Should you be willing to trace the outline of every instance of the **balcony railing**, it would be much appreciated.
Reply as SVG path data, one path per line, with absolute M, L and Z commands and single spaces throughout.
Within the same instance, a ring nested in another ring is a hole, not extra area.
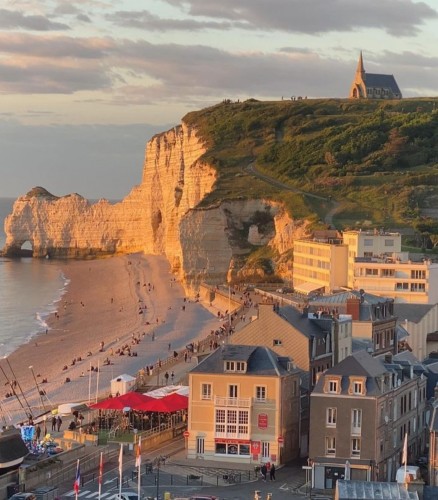
M 360 436 L 361 434 L 361 427 L 352 426 L 351 429 L 351 435 L 356 436 Z
M 251 406 L 251 398 L 231 398 L 215 396 L 215 405 L 218 406 L 229 407 L 250 408 Z

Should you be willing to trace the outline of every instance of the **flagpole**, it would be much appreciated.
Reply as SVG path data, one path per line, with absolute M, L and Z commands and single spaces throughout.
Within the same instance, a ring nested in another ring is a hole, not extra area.
M 122 442 L 120 446 L 119 463 L 119 500 L 121 500 L 122 496 L 122 484 L 123 464 L 123 445 Z
M 141 496 L 141 437 L 140 435 L 138 442 L 137 447 L 138 445 L 137 452 L 137 458 L 138 476 L 138 500 L 140 500 Z
M 100 368 L 99 363 L 99 359 L 98 361 L 97 372 L 96 389 L 96 396 L 95 400 L 97 404 L 98 398 L 99 382 Z
M 75 493 L 75 499 L 78 500 L 79 491 L 80 485 L 80 461 L 81 460 L 77 459 L 77 467 L 75 481 L 74 487 Z
M 103 452 L 101 452 L 100 455 L 99 477 L 99 481 L 98 500 L 102 499 L 101 498 L 102 483 L 103 477 Z

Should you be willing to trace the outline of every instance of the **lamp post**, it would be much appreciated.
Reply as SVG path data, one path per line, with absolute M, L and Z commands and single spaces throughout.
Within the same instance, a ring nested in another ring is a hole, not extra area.
M 159 489 L 160 473 L 160 469 L 161 457 L 158 457 L 157 460 L 157 468 L 156 489 L 156 500 L 160 499 L 159 498 Z
M 36 387 L 39 395 L 42 406 L 43 411 L 45 412 L 46 410 L 43 398 L 34 372 L 32 364 L 31 366 L 30 364 L 29 368 L 31 371 L 35 384 Z

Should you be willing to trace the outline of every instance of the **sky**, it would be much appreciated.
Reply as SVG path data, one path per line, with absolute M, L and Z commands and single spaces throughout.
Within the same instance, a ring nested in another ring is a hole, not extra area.
M 0 0 L 0 196 L 16 198 L 39 184 L 58 196 L 76 192 L 88 198 L 122 199 L 140 181 L 146 142 L 155 134 L 178 124 L 186 113 L 229 99 L 279 100 L 293 96 L 322 97 L 347 97 L 361 49 L 367 72 L 394 74 L 404 97 L 438 96 L 438 0 L 47 0 Z

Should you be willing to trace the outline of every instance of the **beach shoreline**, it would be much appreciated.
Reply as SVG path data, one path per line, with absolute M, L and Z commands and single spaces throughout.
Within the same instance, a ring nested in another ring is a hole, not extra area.
M 139 370 L 171 355 L 173 351 L 183 349 L 187 343 L 204 338 L 217 327 L 217 318 L 200 303 L 187 300 L 184 290 L 171 273 L 166 257 L 133 254 L 86 261 L 64 261 L 60 263 L 61 272 L 69 282 L 65 293 L 57 304 L 57 311 L 47 318 L 48 332 L 39 333 L 0 363 L 9 380 L 18 380 L 26 398 L 21 397 L 20 388 L 15 388 L 20 400 L 14 397 L 2 398 L 3 423 L 8 424 L 23 420 L 29 412 L 28 404 L 34 416 L 61 403 L 94 400 L 109 393 L 111 379 L 125 373 L 135 376 Z M 1 383 L 5 383 L 4 394 L 11 391 L 2 372 L 0 376 Z M 38 395 L 41 390 L 45 391 L 48 397 Z M 99 372 L 89 370 L 99 366 Z M 104 365 L 104 360 L 109 360 L 111 364 Z M 124 346 L 124 355 L 118 354 Z

